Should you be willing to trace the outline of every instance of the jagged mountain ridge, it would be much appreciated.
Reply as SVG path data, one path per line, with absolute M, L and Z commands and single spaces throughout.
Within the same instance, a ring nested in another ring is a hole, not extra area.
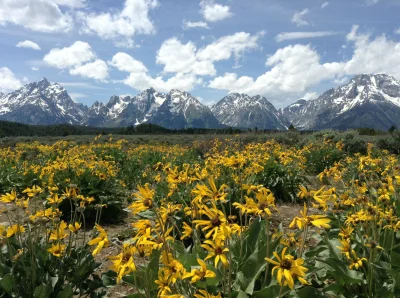
M 212 111 L 220 122 L 228 126 L 243 128 L 253 128 L 277 130 L 285 130 L 288 128 L 289 124 L 286 118 L 282 117 L 273 105 L 264 97 L 258 95 L 251 97 L 245 94 L 232 93 L 222 99 L 212 107 Z
M 0 120 L 4 120 L 24 123 L 29 124 L 46 124 L 46 125 L 63 123 L 76 124 L 80 124 L 85 116 L 88 108 L 82 104 L 75 103 L 68 94 L 66 90 L 59 84 L 50 84 L 45 78 L 40 81 L 28 84 L 15 91 L 0 97 Z
M 368 127 L 382 130 L 386 130 L 393 125 L 400 127 L 400 82 L 390 76 L 383 74 L 378 74 L 374 75 L 358 75 L 351 79 L 349 83 L 329 90 L 322 94 L 316 99 L 307 101 L 300 100 L 279 111 L 285 117 L 296 127 L 300 129 L 316 130 L 329 128 L 338 129 L 345 129 L 361 127 Z
M 223 98 L 210 109 L 188 93 L 177 90 L 171 90 L 167 95 L 150 88 L 135 96 L 112 96 L 108 103 L 96 102 L 90 107 L 74 102 L 63 87 L 58 84 L 50 84 L 46 79 L 28 84 L 17 90 L 8 94 L 0 94 L 0 120 L 5 120 L 30 124 L 54 124 L 65 123 L 104 127 L 114 127 L 136 125 L 143 123 L 153 123 L 172 129 L 177 129 L 193 127 L 204 128 L 216 128 L 230 126 L 242 128 L 277 129 L 285 130 L 291 124 L 300 129 L 310 129 L 315 130 L 329 128 L 344 129 L 360 127 L 370 127 L 386 131 L 392 125 L 400 126 L 400 83 L 392 77 L 384 74 L 376 75 L 360 75 L 355 77 L 347 84 L 327 91 L 314 100 L 300 100 L 279 111 L 264 97 L 233 93 Z

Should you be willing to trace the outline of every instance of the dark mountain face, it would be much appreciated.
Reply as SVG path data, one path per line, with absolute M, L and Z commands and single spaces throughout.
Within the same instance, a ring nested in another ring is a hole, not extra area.
M 281 116 L 274 106 L 264 97 L 258 96 L 251 97 L 245 94 L 240 94 L 234 93 L 225 97 L 212 107 L 212 111 L 220 122 L 228 126 L 243 128 L 252 128 L 282 130 L 286 130 L 289 124 L 287 120 Z
M 376 75 L 361 75 L 354 77 L 348 84 L 327 91 L 314 100 L 307 101 L 301 100 L 281 110 L 281 112 L 294 126 L 300 129 L 310 129 L 314 130 L 328 128 L 346 129 L 360 127 L 368 127 L 382 130 L 386 130 L 393 125 L 400 126 L 400 83 L 392 77 L 384 74 Z

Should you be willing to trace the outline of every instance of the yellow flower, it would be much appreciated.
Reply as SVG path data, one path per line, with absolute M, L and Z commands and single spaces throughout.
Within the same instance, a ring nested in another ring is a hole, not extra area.
M 25 193 L 30 197 L 32 197 L 39 193 L 41 193 L 44 191 L 38 186 L 34 185 L 34 186 L 31 187 L 33 188 L 27 188 L 21 193 Z
M 18 234 L 23 233 L 25 232 L 25 228 L 23 226 L 16 224 L 11 226 L 10 225 L 7 229 L 7 232 L 6 237 L 9 238 L 13 236 L 14 234 Z
M 350 259 L 350 253 L 352 252 L 351 243 L 349 238 L 345 238 L 340 240 L 341 246 L 337 246 L 337 247 L 342 253 L 343 254 L 349 259 Z
M 113 271 L 117 272 L 117 283 L 119 283 L 124 275 L 126 275 L 137 270 L 134 261 L 134 255 L 136 251 L 135 247 L 131 245 L 124 244 L 123 249 L 123 250 L 120 254 L 109 258 L 113 260 L 112 262 L 113 264 L 111 268 Z
M 159 290 L 158 291 L 158 296 L 168 295 L 169 294 L 173 292 L 169 286 L 169 277 L 163 267 L 159 271 L 158 275 L 158 279 L 154 281 L 158 286 Z
M 358 258 L 354 250 L 352 251 L 352 255 L 351 264 L 349 265 L 349 269 L 353 269 L 355 268 L 357 270 L 363 266 L 363 261 L 367 262 L 367 259 L 365 258 Z
M 57 228 L 57 229 L 51 231 L 50 236 L 50 240 L 61 240 L 67 237 L 68 236 L 68 232 L 67 234 L 66 231 L 67 226 L 66 222 L 63 221 L 62 220 Z
M 252 214 L 265 217 L 265 215 L 269 216 L 272 214 L 270 208 L 275 206 L 275 199 L 273 193 L 268 189 L 263 187 L 258 191 L 256 193 L 256 203 L 253 199 L 246 196 L 246 203 L 242 205 L 243 204 L 237 203 L 232 203 L 236 208 L 241 210 L 242 213 Z
M 147 182 L 144 187 L 138 186 L 138 190 L 135 194 L 136 198 L 136 201 L 131 204 L 128 208 L 132 210 L 132 212 L 134 215 L 138 213 L 149 209 L 153 207 L 153 201 L 155 193 L 155 191 L 151 189 L 150 190 L 150 186 Z
M 47 198 L 47 200 L 50 205 L 55 204 L 59 204 L 63 201 L 63 197 L 59 197 L 58 194 L 53 194 L 53 195 Z
M 78 231 L 81 227 L 81 223 L 75 222 L 74 225 L 70 224 L 69 224 L 68 228 L 71 232 L 75 233 L 79 232 Z
M 51 248 L 48 249 L 48 253 L 49 252 L 55 256 L 57 257 L 61 257 L 65 251 L 66 247 L 67 246 L 61 243 L 53 243 L 51 247 Z
M 182 277 L 186 272 L 183 266 L 178 260 L 174 259 L 171 253 L 167 253 L 164 249 L 161 256 L 161 261 L 165 267 L 164 266 L 165 273 L 169 278 L 169 280 L 171 284 L 175 284 L 175 283 L 177 279 L 181 279 Z
M 195 189 L 191 192 L 196 196 L 194 202 L 199 203 L 203 203 L 203 199 L 209 200 L 216 201 L 226 202 L 226 198 L 228 194 L 224 191 L 229 187 L 225 184 L 221 185 L 218 190 L 215 184 L 214 178 L 209 176 L 208 181 L 208 186 L 206 185 L 197 184 Z
M 217 267 L 218 263 L 221 262 L 224 266 L 228 266 L 228 262 L 227 258 L 225 254 L 229 251 L 229 249 L 225 247 L 225 244 L 223 239 L 219 237 L 214 240 L 214 241 L 208 240 L 204 241 L 204 244 L 200 245 L 209 252 L 205 260 L 215 257 L 214 262 L 215 267 Z
M 229 233 L 229 228 L 226 224 L 227 221 L 223 212 L 215 208 L 211 209 L 205 206 L 204 210 L 202 213 L 208 217 L 208 220 L 194 220 L 193 223 L 196 224 L 196 229 L 201 226 L 203 226 L 202 230 L 207 233 L 204 237 L 209 238 L 213 233 L 214 235 L 214 239 L 216 238 L 217 234 L 221 233 L 221 234 L 225 235 Z
M 11 202 L 15 201 L 15 200 L 17 197 L 17 195 L 15 190 L 13 190 L 9 193 L 5 193 L 7 194 L 1 196 L 0 199 L 0 201 L 7 204 L 7 203 L 11 203 Z
M 97 246 L 92 253 L 93 255 L 94 256 L 98 254 L 102 249 L 103 247 L 107 247 L 109 244 L 107 233 L 100 225 L 96 224 L 95 227 L 98 232 L 98 236 L 88 242 L 88 245 L 92 246 L 97 244 Z
M 207 267 L 204 261 L 200 259 L 197 259 L 197 261 L 200 265 L 201 266 L 197 269 L 192 269 L 190 273 L 185 274 L 182 279 L 191 278 L 191 283 L 195 283 L 198 281 L 204 280 L 206 278 L 212 278 L 216 277 L 216 274 L 212 271 L 207 269 Z
M 293 256 L 289 255 L 285 255 L 287 248 L 286 246 L 281 253 L 281 257 L 275 252 L 273 253 L 277 261 L 267 258 L 265 260 L 275 265 L 272 270 L 272 276 L 277 269 L 277 279 L 278 283 L 282 286 L 288 285 L 290 289 L 294 289 L 294 278 L 296 278 L 303 284 L 309 284 L 304 278 L 308 269 L 303 266 L 304 260 L 300 258 L 295 260 Z
M 187 238 L 190 238 L 192 236 L 193 232 L 193 230 L 191 226 L 190 226 L 185 222 L 183 222 L 183 230 L 182 235 L 180 239 L 183 240 Z
M 302 229 L 308 225 L 313 225 L 319 228 L 330 228 L 330 225 L 328 224 L 331 220 L 327 218 L 322 215 L 314 215 L 308 216 L 307 213 L 307 207 L 305 202 L 304 205 L 304 210 L 300 212 L 302 216 L 303 217 L 295 217 L 292 221 L 289 226 L 289 228 L 293 228 L 296 224 L 299 229 Z

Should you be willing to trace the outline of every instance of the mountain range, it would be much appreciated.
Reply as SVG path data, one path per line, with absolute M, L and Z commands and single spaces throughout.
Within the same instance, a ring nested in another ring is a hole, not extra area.
M 234 93 L 228 95 L 211 107 L 204 105 L 197 99 L 188 93 L 174 89 L 165 94 L 150 88 L 135 96 L 112 96 L 106 104 L 97 101 L 90 107 L 74 102 L 63 87 L 56 83 L 52 84 L 45 78 L 37 82 L 30 83 L 8 94 L 0 94 L 0 120 L 4 120 L 32 124 L 53 124 L 66 123 L 80 125 L 103 127 L 118 127 L 150 123 L 156 124 L 171 129 L 179 129 L 192 127 L 201 128 L 222 128 L 226 127 L 267 129 L 272 130 L 286 130 L 290 125 L 303 130 L 316 130 L 328 128 L 341 129 L 364 127 L 386 130 L 393 125 L 400 127 L 400 82 L 390 76 L 383 74 L 359 75 L 352 78 L 348 84 L 328 90 L 312 101 L 301 99 L 287 107 L 277 110 L 265 97 Z

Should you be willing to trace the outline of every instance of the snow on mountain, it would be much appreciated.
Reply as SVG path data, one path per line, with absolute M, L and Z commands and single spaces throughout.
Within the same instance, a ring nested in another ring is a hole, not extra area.
M 285 118 L 281 116 L 274 106 L 264 97 L 258 96 L 251 97 L 245 94 L 232 93 L 222 99 L 211 108 L 214 114 L 220 122 L 228 126 L 243 128 L 271 129 L 276 130 L 286 130 L 288 127 L 288 122 Z
M 164 127 L 172 129 L 177 129 L 193 127 L 194 128 L 219 128 L 224 127 L 215 117 L 209 107 L 202 104 L 194 97 L 188 93 L 174 89 L 167 94 L 165 99 L 156 112 L 148 121 L 148 122 L 163 126 Z
M 317 129 L 332 128 L 343 129 L 361 127 L 369 127 L 382 130 L 386 130 L 393 125 L 400 126 L 400 82 L 390 76 L 383 74 L 377 74 L 375 75 L 359 75 L 352 78 L 348 84 L 327 91 L 314 100 L 305 101 L 301 100 L 285 108 L 280 111 L 294 126 L 300 129 Z
M 0 120 L 15 121 L 30 124 L 54 124 L 61 123 L 80 124 L 88 109 L 84 105 L 75 103 L 70 97 L 65 89 L 60 84 L 52 84 L 45 78 L 40 81 L 31 83 L 24 86 L 17 90 L 6 95 L 0 96 Z

